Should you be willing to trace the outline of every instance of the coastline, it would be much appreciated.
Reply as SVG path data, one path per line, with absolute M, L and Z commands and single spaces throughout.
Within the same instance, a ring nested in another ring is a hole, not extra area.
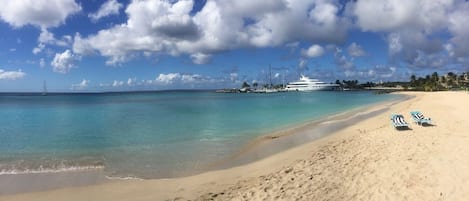
M 197 199 L 201 200 L 212 198 L 219 200 L 246 199 L 250 200 L 298 198 L 305 200 L 358 200 L 362 199 L 371 200 L 463 200 L 469 196 L 469 191 L 463 187 L 469 185 L 469 174 L 466 170 L 469 166 L 468 137 L 469 121 L 465 116 L 469 111 L 465 106 L 469 100 L 469 96 L 462 92 L 436 92 L 432 93 L 412 92 L 403 92 L 416 97 L 389 106 L 387 111 L 376 116 L 365 118 L 338 130 L 331 135 L 303 144 L 251 163 L 226 169 L 212 171 L 192 176 L 172 179 L 115 181 L 96 185 L 75 187 L 39 192 L 0 196 L 0 200 L 50 200 L 51 198 L 59 200 L 134 200 Z M 411 130 L 397 131 L 389 125 L 389 113 L 402 113 L 410 124 Z M 424 127 L 412 124 L 408 112 L 418 109 L 434 120 L 434 126 Z
M 257 137 L 242 146 L 235 152 L 226 156 L 220 160 L 206 164 L 202 164 L 199 168 L 176 176 L 151 179 L 144 179 L 133 177 L 129 177 L 123 178 L 110 176 L 105 173 L 104 167 L 64 170 L 63 171 L 57 170 L 27 173 L 23 172 L 8 174 L 0 174 L 0 195 L 8 195 L 51 190 L 76 187 L 96 185 L 128 180 L 152 180 L 181 178 L 196 175 L 207 172 L 227 169 L 251 163 L 279 153 L 300 145 L 313 141 L 334 133 L 336 131 L 344 128 L 354 122 L 360 121 L 383 112 L 384 108 L 397 102 L 411 98 L 408 96 L 396 97 L 389 100 L 362 106 L 315 119 L 306 120 L 302 123 L 285 126 L 277 129 L 273 132 L 268 132 Z M 28 181 L 38 181 L 42 182 L 30 182 Z
M 69 172 L 92 168 L 102 168 L 106 175 L 115 178 L 138 178 L 147 179 L 170 178 L 193 175 L 206 171 L 206 165 L 224 159 L 257 137 L 308 122 L 313 121 L 338 113 L 362 106 L 393 99 L 394 95 L 373 95 L 369 92 L 332 92 L 265 94 L 243 94 L 239 95 L 207 93 L 178 93 L 142 94 L 119 96 L 119 97 L 104 95 L 76 97 L 72 96 L 44 97 L 10 97 L 3 101 L 8 106 L 3 111 L 4 115 L 22 117 L 15 121 L 8 117 L 4 123 L 10 131 L 1 133 L 7 139 L 0 141 L 2 152 L 6 153 L 1 158 L 0 175 L 38 173 Z M 136 111 L 122 117 L 123 111 L 128 111 L 130 107 Z M 15 136 L 24 136 L 27 140 L 16 140 Z M 17 104 L 26 106 L 27 110 L 19 109 Z M 174 126 L 173 122 L 185 122 L 180 126 Z M 61 120 L 62 113 L 68 117 Z M 47 124 L 53 120 L 56 124 Z
M 407 94 L 394 99 L 368 105 L 362 106 L 342 112 L 316 119 L 309 120 L 302 124 L 284 127 L 276 131 L 264 134 L 251 140 L 236 152 L 226 157 L 222 160 L 209 164 L 209 168 L 204 171 L 220 170 L 248 164 L 293 148 L 328 136 L 355 123 L 381 114 L 386 112 L 387 108 L 399 102 L 415 98 Z

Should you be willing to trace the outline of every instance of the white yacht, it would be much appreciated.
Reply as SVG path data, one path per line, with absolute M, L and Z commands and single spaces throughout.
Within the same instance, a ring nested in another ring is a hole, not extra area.
M 335 90 L 341 87 L 337 84 L 326 83 L 318 80 L 319 79 L 312 79 L 307 77 L 303 75 L 301 75 L 300 80 L 293 82 L 288 83 L 285 89 L 287 91 L 308 91 L 329 90 Z

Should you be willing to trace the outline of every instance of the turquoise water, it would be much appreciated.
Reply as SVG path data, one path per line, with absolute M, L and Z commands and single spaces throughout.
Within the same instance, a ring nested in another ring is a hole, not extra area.
M 375 95 L 368 92 L 322 92 L 300 93 L 250 94 L 221 94 L 209 92 L 156 92 L 146 93 L 94 94 L 34 96 L 22 96 L 0 95 L 0 174 L 61 171 L 94 168 L 102 168 L 108 176 L 151 178 L 177 176 L 202 168 L 207 164 L 221 159 L 236 151 L 250 140 L 272 131 L 362 106 L 396 98 L 395 94 Z

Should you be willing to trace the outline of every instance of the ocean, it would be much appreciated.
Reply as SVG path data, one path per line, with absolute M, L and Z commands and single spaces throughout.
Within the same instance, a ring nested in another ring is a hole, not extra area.
M 385 101 L 396 100 L 401 96 L 390 94 L 376 95 L 368 91 L 352 92 L 339 92 L 325 91 L 305 93 L 239 94 L 227 94 L 204 91 L 168 91 L 162 92 L 83 94 L 52 94 L 44 96 L 0 94 L 0 175 L 88 170 L 98 169 L 104 171 L 109 177 L 128 178 L 159 178 L 189 175 L 229 156 L 254 139 L 272 132 L 288 128 L 361 107 Z

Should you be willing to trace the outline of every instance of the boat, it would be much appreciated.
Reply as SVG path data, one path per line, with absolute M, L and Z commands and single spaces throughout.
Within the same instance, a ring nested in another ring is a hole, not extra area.
M 41 94 L 42 96 L 46 96 L 47 94 L 47 89 L 46 82 L 44 79 L 43 84 L 43 90 Z
M 340 88 L 340 85 L 336 84 L 322 82 L 317 79 L 312 79 L 306 76 L 302 75 L 298 81 L 291 82 L 286 85 L 285 90 L 288 91 L 305 91 L 303 92 L 310 91 L 319 91 L 332 90 L 336 90 Z
M 260 89 L 256 89 L 251 92 L 258 93 L 275 93 L 280 92 L 279 90 L 271 88 L 264 88 Z
M 261 89 L 255 89 L 251 92 L 258 93 L 276 93 L 281 92 L 277 89 L 273 88 L 272 79 L 271 67 L 269 64 L 269 81 L 268 85 Z

